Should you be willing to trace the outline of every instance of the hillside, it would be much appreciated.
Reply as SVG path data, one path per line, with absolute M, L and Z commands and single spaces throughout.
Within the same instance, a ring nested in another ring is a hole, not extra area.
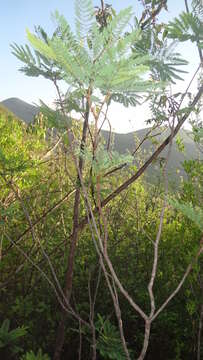
M 181 164 L 184 160 L 198 158 L 199 154 L 197 147 L 193 141 L 189 132 L 184 130 L 180 130 L 179 134 L 184 144 L 185 150 L 182 152 L 180 152 L 175 144 L 172 149 L 169 164 L 169 173 L 171 176 L 171 178 L 177 178 L 177 176 L 184 175 L 184 172 Z M 137 131 L 125 134 L 114 133 L 112 134 L 113 144 L 113 148 L 120 153 L 124 153 L 128 152 L 132 153 L 144 138 L 149 130 L 149 128 L 145 128 Z M 39 108 L 35 106 L 29 104 L 17 98 L 10 98 L 1 102 L 0 105 L 3 109 L 8 109 L 16 116 L 24 121 L 28 124 L 32 121 L 35 115 L 39 112 Z M 140 164 L 144 159 L 148 158 L 151 153 L 155 147 L 150 140 L 146 140 L 141 147 L 139 153 L 135 157 L 135 161 Z M 148 171 L 148 175 L 153 181 L 157 179 L 157 171 L 154 170 L 159 170 L 159 163 L 158 161 L 152 165 Z M 102 131 L 102 135 L 107 142 L 109 135 L 109 131 Z M 158 136 L 156 140 L 161 141 L 168 135 L 166 131 L 164 135 Z M 162 154 L 162 158 L 166 157 L 167 151 L 167 147 Z M 177 169 L 179 169 L 179 175 L 177 175 Z
M 178 134 L 173 141 L 174 143 L 172 148 L 168 167 L 169 169 L 169 173 L 173 179 L 177 180 L 180 176 L 184 176 L 184 171 L 182 165 L 183 161 L 190 159 L 194 159 L 199 158 L 200 154 L 196 145 L 192 139 L 191 133 L 187 130 L 181 129 Z M 125 134 L 120 134 L 116 133 L 112 134 L 114 149 L 120 153 L 124 153 L 128 152 L 132 153 L 139 145 L 145 137 L 149 130 L 149 128 L 145 128 L 137 131 Z M 146 140 L 141 146 L 139 150 L 135 156 L 135 161 L 140 164 L 145 159 L 149 157 L 151 153 L 155 150 L 155 145 L 153 145 L 151 140 Z M 157 181 L 157 169 L 159 171 L 160 168 L 158 160 L 152 164 L 148 170 L 148 177 L 150 177 L 150 181 Z M 180 137 L 184 145 L 184 151 L 182 152 L 179 151 L 176 142 L 177 137 Z M 161 142 L 170 134 L 167 130 L 163 134 L 156 137 L 157 142 Z M 166 158 L 168 151 L 168 147 L 166 147 L 162 153 L 160 158 Z M 108 140 L 109 134 L 107 131 L 103 131 L 103 135 L 106 141 Z M 159 131 L 156 131 L 152 133 L 153 135 Z
M 0 105 L 2 105 L 6 108 L 8 109 L 19 118 L 23 120 L 27 123 L 29 123 L 33 121 L 33 119 L 39 111 L 39 108 L 33 105 L 29 104 L 22 100 L 17 98 L 10 98 L 1 102 Z
M 11 111 L 6 107 L 0 103 L 0 117 L 1 115 L 4 116 L 7 120 L 10 117 L 14 118 L 16 121 L 20 121 L 22 124 L 22 119 L 20 118 Z

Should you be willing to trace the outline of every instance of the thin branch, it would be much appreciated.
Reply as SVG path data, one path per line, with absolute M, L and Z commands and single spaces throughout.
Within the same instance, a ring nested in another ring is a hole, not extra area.
M 180 282 L 176 288 L 172 293 L 162 305 L 157 311 L 154 315 L 152 319 L 154 321 L 157 317 L 163 310 L 174 297 L 180 290 L 189 274 L 191 271 L 193 267 L 193 266 L 198 259 L 201 254 L 202 252 L 203 254 L 203 244 L 198 251 L 192 262 L 189 264 Z
M 89 215 L 89 211 L 88 206 L 89 208 L 88 202 L 88 198 L 86 198 L 87 213 L 89 226 L 92 236 L 93 242 L 95 246 L 96 251 L 99 257 L 100 264 L 102 269 L 113 301 L 115 311 L 118 321 L 119 327 L 122 343 L 124 350 L 127 359 L 130 360 L 130 358 L 125 339 L 123 331 L 121 315 L 119 304 L 116 300 L 116 297 L 114 293 L 113 289 L 109 280 L 109 275 L 106 269 L 103 258 L 103 252 L 101 252 L 98 246 L 97 242 L 95 238 L 93 227 L 91 219 Z M 101 247 L 102 247 L 102 241 L 100 238 L 100 234 L 98 239 Z
M 133 152 L 131 154 L 133 157 L 135 154 L 140 148 L 146 140 L 148 140 L 150 133 L 159 125 L 155 125 L 157 126 L 151 128 L 146 134 L 144 137 L 140 142 Z M 129 164 L 125 162 L 125 163 L 122 164 L 116 167 L 104 174 L 104 177 L 106 177 L 110 175 L 111 175 L 117 171 L 122 169 L 128 165 Z M 155 134 L 150 136 L 150 138 L 155 137 L 162 134 L 163 133 L 157 133 Z
M 82 333 L 81 322 L 79 319 L 79 343 L 78 356 L 78 360 L 82 360 L 82 356 L 81 358 L 82 354 Z
M 127 180 L 115 190 L 101 202 L 101 208 L 105 207 L 108 203 L 118 196 L 121 192 L 125 190 L 141 176 L 164 149 L 169 143 L 171 139 L 171 133 L 163 142 L 158 148 L 145 163 L 132 177 Z M 203 93 L 203 84 L 199 89 L 187 112 L 186 112 L 176 126 L 173 133 L 173 138 L 174 138 L 182 126 L 185 122 L 195 106 L 197 104 L 201 97 Z M 80 222 L 79 224 L 79 228 L 81 229 L 88 223 L 88 219 L 86 215 Z M 98 213 L 99 208 L 95 207 L 93 211 L 94 214 Z
M 142 175 L 151 164 L 158 156 L 169 143 L 171 138 L 170 134 L 165 140 L 152 155 L 138 171 L 130 178 L 114 191 L 105 199 L 102 202 L 101 206 L 103 207 L 105 206 L 118 195 L 136 180 Z M 200 88 L 191 105 L 187 112 L 178 123 L 175 128 L 174 130 L 173 137 L 176 135 L 192 111 L 192 110 L 197 103 L 200 99 L 202 95 L 203 91 L 203 84 Z M 97 211 L 99 210 L 94 209 Z
M 143 346 L 141 353 L 138 358 L 138 360 L 143 360 L 145 357 L 147 351 L 149 340 L 151 328 L 151 325 L 152 321 L 148 319 L 146 319 L 145 324 L 145 330 Z
M 33 222 L 32 223 L 32 227 L 30 226 L 25 230 L 21 233 L 15 241 L 15 244 L 19 243 L 25 236 L 27 234 L 38 224 L 43 220 L 51 213 L 60 207 L 64 202 L 70 198 L 70 196 L 74 194 L 76 190 L 77 189 L 74 189 L 65 194 L 63 198 L 61 199 L 50 208 L 41 215 L 38 219 Z M 5 254 L 9 251 L 12 246 L 13 245 L 9 246 Z
M 201 338 L 202 334 L 203 322 L 203 304 L 201 304 L 200 311 L 199 326 L 198 333 L 198 337 L 197 352 L 197 360 L 201 360 Z
M 79 321 L 89 328 L 91 328 L 90 327 L 89 323 L 82 319 L 74 310 L 70 304 L 65 298 L 61 299 L 55 286 L 52 282 L 48 277 L 44 271 L 35 263 L 32 260 L 20 247 L 16 244 L 8 234 L 5 234 L 5 235 L 9 241 L 13 244 L 13 246 L 17 248 L 20 253 L 25 257 L 28 262 L 32 264 L 33 267 L 37 269 L 42 276 L 43 277 L 44 277 L 51 287 L 56 295 L 56 297 L 59 303 L 64 310 L 66 312 L 67 312 L 77 319 Z
M 130 360 L 130 355 L 128 350 L 127 345 L 124 334 L 123 328 L 123 324 L 122 320 L 121 311 L 119 303 L 118 295 L 116 287 L 114 282 L 113 280 L 113 284 L 115 299 L 115 307 L 118 323 L 119 328 L 120 332 L 120 335 L 124 351 L 126 355 L 127 360 Z
M 152 20 L 157 16 L 160 12 L 167 4 L 167 0 L 163 0 L 158 6 L 155 10 L 153 10 L 150 16 L 143 22 L 141 22 L 141 29 L 143 30 L 151 21 Z
M 30 257 L 12 240 L 12 238 L 6 234 L 5 233 L 6 238 L 12 243 L 14 247 L 16 247 L 21 254 L 35 267 L 46 280 L 51 287 L 53 289 L 60 304 L 65 311 L 67 311 L 67 309 L 64 305 L 60 298 L 57 290 L 55 286 L 51 280 L 50 280 L 46 274 L 38 265 L 34 263 Z
M 54 153 L 57 148 L 61 143 L 63 139 L 64 135 L 67 132 L 65 131 L 59 138 L 57 142 L 53 146 L 46 154 L 41 157 L 40 161 L 46 160 Z
M 95 307 L 96 299 L 98 291 L 101 275 L 101 268 L 99 268 L 99 272 L 97 280 L 96 287 L 93 298 L 93 300 L 92 301 L 91 288 L 91 273 L 89 274 L 88 283 L 88 291 L 90 307 L 90 312 L 89 319 L 91 327 L 92 333 L 92 360 L 96 360 L 96 353 L 97 355 L 96 348 L 96 331 L 94 323 L 94 319 L 95 311 L 94 313 Z
M 188 2 L 187 0 L 184 0 L 187 13 L 189 13 L 189 9 Z
M 44 248 L 39 239 L 36 235 L 32 224 L 32 221 L 26 206 L 20 194 L 20 192 L 18 188 L 17 191 L 12 183 L 10 183 L 11 188 L 15 194 L 16 197 L 19 201 L 22 208 L 25 216 L 31 229 L 31 232 L 33 240 L 36 243 L 38 243 L 44 257 L 47 261 L 52 275 L 59 292 L 63 298 L 65 298 L 64 295 L 63 291 L 61 287 L 54 268 L 49 256 L 47 254 Z M 6 179 L 4 179 L 6 183 L 7 183 Z
M 158 264 L 158 253 L 160 240 L 162 231 L 163 225 L 164 216 L 167 203 L 168 187 L 168 178 L 167 169 L 168 163 L 170 156 L 172 147 L 172 143 L 174 127 L 175 118 L 173 118 L 173 125 L 171 131 L 171 138 L 167 155 L 163 170 L 164 182 L 165 188 L 164 201 L 161 212 L 160 219 L 159 227 L 154 245 L 154 249 L 153 264 L 151 273 L 151 277 L 148 286 L 148 293 L 149 293 L 151 309 L 149 317 L 145 322 L 145 332 L 143 346 L 141 353 L 138 359 L 140 360 L 144 359 L 145 356 L 148 348 L 151 328 L 152 319 L 155 312 L 156 307 L 155 306 L 155 299 L 153 290 L 154 282 L 156 277 Z
M 147 319 L 147 315 L 144 312 L 140 307 L 140 306 L 136 304 L 128 293 L 123 286 L 117 276 L 114 269 L 112 264 L 107 254 L 105 253 L 103 243 L 99 233 L 98 229 L 94 215 L 93 210 L 91 205 L 81 176 L 80 173 L 79 168 L 78 170 L 81 184 L 84 196 L 86 201 L 87 207 L 87 218 L 90 225 L 89 219 L 91 219 L 98 241 L 98 245 L 96 242 L 94 243 L 99 254 L 101 250 L 112 276 L 113 277 L 116 284 L 121 292 L 135 310 L 139 313 L 141 317 L 145 320 Z M 99 244 L 99 249 L 98 247 Z

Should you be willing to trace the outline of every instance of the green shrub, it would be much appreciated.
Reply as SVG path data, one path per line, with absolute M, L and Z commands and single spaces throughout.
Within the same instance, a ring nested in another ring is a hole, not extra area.
M 23 349 L 15 343 L 17 343 L 19 339 L 19 338 L 25 336 L 27 332 L 27 327 L 21 326 L 23 327 L 17 327 L 16 329 L 10 330 L 10 321 L 9 319 L 5 319 L 2 324 L 0 328 L 0 349 L 7 350 L 7 352 L 11 352 L 12 354 L 16 354 L 22 351 Z
M 35 355 L 33 351 L 30 351 L 25 354 L 21 357 L 21 360 L 50 360 L 49 356 L 47 354 L 43 354 L 41 349 L 39 349 L 36 355 Z

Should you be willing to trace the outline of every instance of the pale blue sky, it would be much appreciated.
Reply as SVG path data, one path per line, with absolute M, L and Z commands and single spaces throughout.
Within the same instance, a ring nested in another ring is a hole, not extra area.
M 64 14 L 70 25 L 74 27 L 74 0 L 36 0 L 32 1 L 24 0 L 7 0 L 1 2 L 0 21 L 0 32 L 1 36 L 0 49 L 0 78 L 1 82 L 0 91 L 0 101 L 10 97 L 17 97 L 30 103 L 37 102 L 39 98 L 51 104 L 55 97 L 55 90 L 50 82 L 42 78 L 30 78 L 17 71 L 22 64 L 11 53 L 10 44 L 14 42 L 20 45 L 27 43 L 25 29 L 28 28 L 32 31 L 34 30 L 34 25 L 41 25 L 50 34 L 54 29 L 54 25 L 51 19 L 51 13 L 58 9 L 59 12 Z M 129 131 L 133 128 L 143 127 L 143 118 L 134 125 L 124 124 L 121 118 L 125 115 L 129 120 L 140 114 L 140 109 L 136 109 L 135 113 L 132 109 L 127 112 L 123 109 L 114 107 L 114 114 L 117 113 L 116 117 L 113 121 L 113 126 L 117 131 L 124 132 Z M 187 43 L 178 50 L 191 62 L 188 68 L 190 74 L 194 70 L 198 61 L 198 55 L 196 49 Z M 169 12 L 164 12 L 161 20 L 166 21 L 178 15 L 184 8 L 184 0 L 168 0 Z M 109 0 L 107 2 L 112 4 L 116 11 L 131 5 L 134 9 L 135 15 L 139 16 L 140 12 L 139 2 L 136 0 Z M 100 4 L 100 0 L 94 0 L 95 6 Z M 187 81 L 191 76 L 191 74 L 186 77 Z

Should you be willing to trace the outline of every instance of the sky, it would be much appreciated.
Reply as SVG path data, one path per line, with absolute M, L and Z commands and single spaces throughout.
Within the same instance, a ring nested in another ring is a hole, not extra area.
M 7 0 L 1 2 L 0 21 L 0 32 L 1 36 L 0 49 L 0 79 L 1 83 L 0 90 L 0 101 L 13 97 L 19 98 L 31 104 L 37 104 L 39 99 L 50 105 L 53 104 L 56 94 L 52 83 L 42 77 L 36 78 L 27 77 L 22 73 L 17 70 L 23 65 L 11 52 L 10 44 L 15 43 L 19 45 L 23 45 L 27 43 L 26 34 L 26 27 L 33 33 L 35 25 L 41 25 L 50 35 L 54 29 L 54 24 L 50 16 L 56 9 L 65 16 L 72 28 L 74 28 L 74 0 L 36 0 L 32 1 L 24 0 Z M 149 115 L 149 111 L 147 106 L 127 109 L 120 105 L 114 104 L 109 114 L 112 124 L 112 128 L 117 132 L 126 133 L 141 128 L 145 127 L 145 121 Z M 187 42 L 183 45 L 178 47 L 178 51 L 190 62 L 186 69 L 188 73 L 185 77 L 183 82 L 176 87 L 178 91 L 187 87 L 187 85 L 198 65 L 198 54 L 196 48 Z M 184 9 L 184 0 L 168 0 L 168 12 L 164 11 L 161 20 L 166 21 L 175 17 Z M 141 8 L 137 0 L 110 0 L 106 2 L 109 2 L 117 12 L 123 8 L 131 5 L 135 14 L 139 18 L 141 12 Z M 101 4 L 99 0 L 94 0 L 94 6 Z

